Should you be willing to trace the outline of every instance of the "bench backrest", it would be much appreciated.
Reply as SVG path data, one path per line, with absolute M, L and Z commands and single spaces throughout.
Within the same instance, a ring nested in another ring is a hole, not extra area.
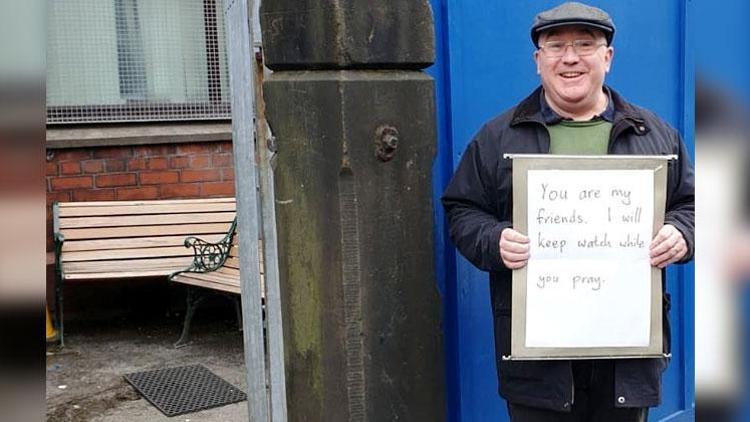
M 135 201 L 82 202 L 59 203 L 54 206 L 54 224 L 55 236 L 64 239 L 58 258 L 64 279 L 110 278 L 166 275 L 187 267 L 192 263 L 193 249 L 183 247 L 186 236 L 197 236 L 211 242 L 219 241 L 225 236 L 235 216 L 236 206 L 234 198 L 214 198 L 210 199 Z

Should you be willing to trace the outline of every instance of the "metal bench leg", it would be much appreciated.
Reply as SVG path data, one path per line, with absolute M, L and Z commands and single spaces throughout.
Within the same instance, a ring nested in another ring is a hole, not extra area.
M 199 294 L 196 288 L 188 287 L 187 290 L 187 307 L 183 324 L 183 329 L 180 337 L 174 345 L 175 348 L 185 347 L 188 343 L 190 325 L 195 311 L 205 298 L 205 295 Z
M 241 304 L 240 300 L 240 296 L 235 295 L 231 295 L 234 302 L 236 315 L 239 328 L 239 332 L 243 330 L 242 317 Z
M 56 275 L 55 292 L 55 319 L 58 326 L 59 346 L 62 349 L 64 346 L 64 335 L 63 312 L 62 277 L 58 274 Z

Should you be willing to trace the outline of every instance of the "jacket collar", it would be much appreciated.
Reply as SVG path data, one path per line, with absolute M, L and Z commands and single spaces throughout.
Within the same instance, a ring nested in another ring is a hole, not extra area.
M 542 88 L 540 85 L 535 91 L 522 101 L 516 108 L 511 119 L 510 125 L 513 126 L 523 123 L 538 123 L 544 125 L 545 121 L 541 108 L 541 102 Z M 648 131 L 645 125 L 645 120 L 639 111 L 626 101 L 614 90 L 607 86 L 605 87 L 609 92 L 614 108 L 613 121 L 613 125 L 617 125 L 620 121 L 627 121 L 631 126 L 636 127 L 636 131 L 639 135 Z

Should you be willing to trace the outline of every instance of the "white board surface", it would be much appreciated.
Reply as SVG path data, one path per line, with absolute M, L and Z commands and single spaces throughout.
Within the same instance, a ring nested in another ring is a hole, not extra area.
M 651 317 L 651 269 L 649 261 L 649 247 L 654 223 L 654 170 L 528 170 L 528 234 L 531 245 L 527 274 L 525 347 L 579 348 L 584 347 L 645 347 L 649 345 Z

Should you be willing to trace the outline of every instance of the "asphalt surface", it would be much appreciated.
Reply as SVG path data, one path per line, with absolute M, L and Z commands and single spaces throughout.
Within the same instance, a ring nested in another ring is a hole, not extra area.
M 167 417 L 138 394 L 122 377 L 126 373 L 185 365 L 201 364 L 226 381 L 245 391 L 242 336 L 236 321 L 224 315 L 216 317 L 196 314 L 191 333 L 191 344 L 178 349 L 172 347 L 180 333 L 182 320 L 180 315 L 166 315 L 162 318 L 152 318 L 136 320 L 125 318 L 92 323 L 76 322 L 66 323 L 65 348 L 61 349 L 48 344 L 46 364 L 46 412 L 48 422 L 77 421 L 138 422 L 247 421 L 247 401 L 180 416 Z

